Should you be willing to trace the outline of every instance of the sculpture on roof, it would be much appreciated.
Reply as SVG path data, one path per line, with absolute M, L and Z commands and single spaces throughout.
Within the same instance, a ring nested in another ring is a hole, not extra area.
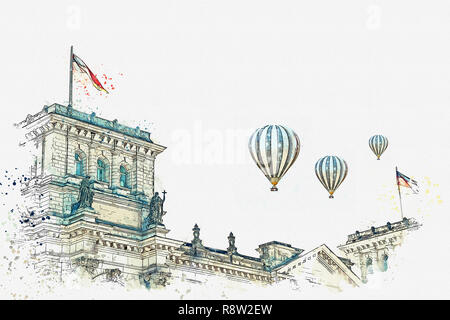
M 229 248 L 228 246 L 227 250 L 230 255 L 237 252 L 237 249 L 235 245 L 235 237 L 231 231 L 228 237 Z
M 204 247 L 200 238 L 200 229 L 197 224 L 195 224 L 193 230 L 192 228 L 194 238 L 191 242 L 191 248 L 190 253 L 195 256 L 201 255 L 200 254 L 198 250 L 201 249 L 205 248 Z

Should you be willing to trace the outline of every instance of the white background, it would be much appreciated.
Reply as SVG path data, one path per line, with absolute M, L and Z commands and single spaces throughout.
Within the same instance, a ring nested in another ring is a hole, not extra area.
M 448 199 L 449 163 L 450 5 L 448 1 L 265 1 L 234 1 L 131 1 L 121 4 L 108 1 L 10 1 L 0 9 L 1 71 L 0 79 L 2 151 L 1 168 L 14 167 L 18 159 L 4 155 L 19 148 L 13 124 L 53 103 L 67 104 L 70 45 L 95 73 L 111 75 L 116 88 L 105 98 L 91 88 L 91 98 L 75 92 L 75 108 L 132 126 L 150 130 L 154 141 L 169 148 L 156 159 L 157 191 L 167 190 L 165 223 L 172 238 L 191 241 L 194 222 L 199 224 L 204 245 L 226 249 L 228 232 L 233 231 L 239 252 L 253 256 L 259 244 L 275 239 L 309 251 L 324 242 L 337 254 L 336 246 L 345 242 L 349 233 L 400 220 L 395 179 L 395 165 L 403 173 L 416 179 L 421 186 L 421 194 L 404 197 L 405 216 L 428 220 L 437 227 L 445 228 L 447 211 L 443 209 Z M 270 184 L 251 160 L 247 148 L 248 137 L 256 129 L 270 123 L 287 125 L 299 135 L 301 142 L 300 157 L 279 184 L 279 192 L 269 192 Z M 324 155 L 338 155 L 349 164 L 348 176 L 331 201 L 314 174 L 314 163 Z M 378 162 L 366 143 L 373 133 L 388 136 L 390 146 Z M 419 254 L 426 254 L 433 242 L 416 249 Z

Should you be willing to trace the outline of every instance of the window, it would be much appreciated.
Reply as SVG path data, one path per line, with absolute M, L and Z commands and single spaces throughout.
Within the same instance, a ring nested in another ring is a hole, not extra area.
M 388 267 L 388 255 L 384 254 L 383 257 L 382 263 L 383 261 L 382 270 L 383 272 L 387 271 Z
M 122 187 L 129 188 L 129 175 L 127 170 L 124 166 L 120 166 L 120 186 Z
M 372 260 L 369 256 L 369 259 L 368 257 L 366 261 L 367 273 L 369 274 L 373 274 L 373 271 Z
M 105 162 L 100 159 L 98 159 L 97 162 L 97 180 L 104 182 L 107 182 L 107 177 L 106 179 L 107 173 L 106 175 L 107 168 Z
M 82 156 L 78 153 L 75 153 L 75 174 L 79 176 L 83 176 L 84 174 L 84 169 L 83 160 Z

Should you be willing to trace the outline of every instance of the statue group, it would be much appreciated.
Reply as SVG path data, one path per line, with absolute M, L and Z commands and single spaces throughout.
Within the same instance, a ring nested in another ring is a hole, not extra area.
M 166 213 L 167 212 L 163 210 L 163 207 L 165 200 L 166 191 L 163 191 L 163 198 L 160 197 L 158 192 L 155 192 L 153 196 L 150 201 L 149 209 L 149 213 L 147 217 L 145 218 L 143 227 L 145 231 L 146 230 L 152 225 L 162 225 L 163 221 L 163 217 Z
M 144 230 L 148 230 L 152 225 L 163 225 L 163 217 L 166 213 L 163 208 L 165 200 L 166 191 L 163 191 L 163 198 L 160 197 L 158 192 L 155 192 L 153 196 L 150 201 L 149 210 L 148 216 L 144 219 L 143 228 Z M 78 209 L 88 208 L 92 209 L 92 206 L 94 194 L 92 186 L 95 182 L 92 180 L 90 180 L 90 176 L 86 176 L 81 181 L 79 190 L 78 201 L 72 205 L 71 209 L 71 213 L 74 214 Z
M 94 193 L 92 189 L 92 184 L 95 182 L 90 180 L 90 176 L 85 176 L 87 177 L 84 177 L 80 184 L 80 188 L 78 197 L 78 201 L 72 205 L 71 212 L 71 213 L 75 213 L 78 209 L 87 208 L 92 208 L 92 205 Z

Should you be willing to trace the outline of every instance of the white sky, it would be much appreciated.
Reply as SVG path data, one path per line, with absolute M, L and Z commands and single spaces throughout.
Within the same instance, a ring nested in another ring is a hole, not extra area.
M 419 6 L 419 1 L 307 1 L 240 1 L 147 1 L 119 4 L 108 1 L 16 1 L 3 4 L 0 11 L 1 61 L 0 93 L 3 113 L 0 122 L 3 137 L 13 137 L 13 124 L 38 111 L 46 104 L 68 102 L 69 45 L 95 73 L 112 75 L 116 88 L 106 99 L 91 88 L 93 98 L 75 95 L 75 107 L 132 126 L 146 127 L 151 123 L 152 139 L 168 148 L 157 160 L 157 190 L 168 190 L 165 223 L 170 230 L 169 237 L 191 241 L 194 222 L 199 224 L 204 245 L 226 249 L 228 232 L 233 231 L 239 252 L 256 255 L 254 249 L 263 242 L 278 240 L 309 251 L 324 242 L 337 253 L 336 245 L 345 242 L 348 233 L 401 219 L 396 207 L 395 168 L 421 182 L 427 176 L 436 187 L 431 193 L 405 197 L 404 208 L 407 216 L 419 216 L 418 207 L 431 216 L 444 210 L 427 203 L 438 196 L 448 199 L 449 161 L 450 45 L 450 2 L 434 1 Z M 269 192 L 270 184 L 251 160 L 247 148 L 248 137 L 257 128 L 270 123 L 287 125 L 299 135 L 302 146 L 298 160 L 279 184 L 279 193 Z M 331 201 L 314 174 L 314 163 L 323 155 L 341 156 L 349 165 L 348 176 Z M 389 137 L 389 148 L 378 162 L 368 146 L 369 136 L 380 133 Z M 3 150 L 17 150 L 17 140 L 2 141 Z M 17 159 L 3 156 L 1 167 L 15 166 Z M 395 196 L 394 200 L 383 200 L 382 195 Z

